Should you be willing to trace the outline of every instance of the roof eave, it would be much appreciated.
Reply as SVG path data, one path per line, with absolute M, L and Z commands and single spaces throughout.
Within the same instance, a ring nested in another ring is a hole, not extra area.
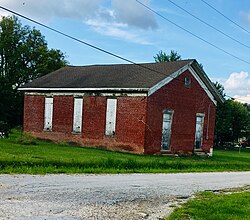
M 194 60 L 191 65 L 193 69 L 197 72 L 199 76 L 211 92 L 217 101 L 217 102 L 224 103 L 225 99 L 221 96 L 215 87 L 212 82 L 208 77 L 204 70 L 200 67 L 199 63 L 195 60 Z
M 22 91 L 42 91 L 46 92 L 45 91 L 49 92 L 54 91 L 62 91 L 60 92 L 68 91 L 85 92 L 96 92 L 94 91 L 102 92 L 100 91 L 107 92 L 114 92 L 112 91 L 119 92 L 140 92 L 147 93 L 149 89 L 150 88 L 20 88 L 17 90 Z

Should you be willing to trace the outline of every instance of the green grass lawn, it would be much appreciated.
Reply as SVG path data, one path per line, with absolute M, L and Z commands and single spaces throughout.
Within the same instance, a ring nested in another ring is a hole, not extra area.
M 181 207 L 176 209 L 166 220 L 187 220 L 191 219 L 196 220 L 237 220 L 250 219 L 250 186 L 244 188 L 244 193 L 238 188 L 239 192 L 232 192 L 229 194 L 225 194 L 225 192 L 217 194 L 216 193 L 208 192 L 199 193 L 195 198 L 190 200 Z M 229 190 L 227 193 L 231 191 Z
M 206 171 L 210 172 L 217 171 L 243 171 L 250 170 L 250 149 L 242 149 L 240 154 L 236 151 L 231 151 L 215 150 L 213 158 L 189 157 L 177 157 L 134 155 L 136 154 L 114 152 L 103 150 L 72 146 L 65 144 L 57 144 L 49 142 L 34 140 L 29 137 L 21 138 L 21 133 L 15 130 L 10 135 L 9 139 L 4 138 L 0 139 L 0 173 L 25 173 L 34 174 L 57 173 L 135 173 L 161 173 L 184 172 L 202 172 Z

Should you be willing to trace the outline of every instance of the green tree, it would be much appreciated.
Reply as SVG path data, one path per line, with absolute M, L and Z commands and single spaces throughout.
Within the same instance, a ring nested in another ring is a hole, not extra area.
M 181 55 L 179 55 L 176 51 L 172 50 L 171 50 L 169 55 L 168 55 L 164 52 L 163 51 L 159 51 L 159 53 L 154 56 L 155 61 L 156 63 L 165 62 L 171 62 L 181 60 Z
M 250 142 L 250 123 L 249 126 L 248 131 L 247 129 L 244 136 L 246 137 L 246 138 L 249 144 Z M 250 114 L 250 104 L 244 103 L 246 104 L 243 104 L 246 108 L 248 110 L 249 116 Z
M 0 125 L 8 125 L 8 127 L 16 126 L 22 122 L 23 102 L 23 94 L 17 90 L 21 85 L 41 76 L 53 71 L 66 65 L 65 55 L 59 50 L 49 49 L 44 37 L 39 30 L 37 30 L 28 26 L 22 26 L 21 22 L 15 17 L 2 17 L 0 21 Z
M 216 83 L 213 83 L 215 87 L 221 96 L 221 97 L 225 98 L 226 94 L 224 93 L 224 89 L 223 85 L 218 82 L 214 82 Z
M 243 104 L 230 99 L 229 99 L 222 103 L 218 103 L 216 111 L 215 135 L 215 137 L 216 145 L 221 144 L 225 142 L 237 142 L 239 138 L 245 136 L 250 130 L 250 115 L 249 111 L 246 106 L 246 105 Z M 225 98 L 226 95 L 225 95 L 223 86 L 217 82 L 214 84 L 221 96 Z

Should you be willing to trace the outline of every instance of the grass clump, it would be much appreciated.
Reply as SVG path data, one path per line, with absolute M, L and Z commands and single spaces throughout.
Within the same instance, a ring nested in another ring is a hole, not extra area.
M 66 143 L 57 144 L 50 142 L 43 141 L 35 139 L 28 134 L 23 135 L 17 131 L 13 131 L 8 139 L 4 138 L 0 139 L 0 173 L 26 173 L 35 174 L 58 173 L 163 173 L 186 172 L 199 172 L 230 171 L 243 171 L 250 170 L 250 149 L 243 149 L 240 154 L 236 151 L 231 151 L 215 150 L 213 158 L 202 158 L 193 156 L 187 157 L 173 157 L 146 155 L 137 155 L 129 153 L 113 152 L 105 150 L 72 146 Z
M 37 144 L 36 139 L 37 138 L 34 138 L 31 134 L 27 133 L 22 133 L 22 135 L 18 138 L 16 140 L 17 143 L 23 145 L 35 145 Z
M 236 190 L 234 189 L 230 192 L 225 193 L 225 192 L 216 193 L 212 192 L 205 192 L 197 194 L 195 198 L 190 200 L 180 207 L 175 210 L 166 220 L 187 220 L 191 219 L 196 220 L 223 220 L 227 219 L 228 220 L 249 219 L 250 213 L 250 188 L 249 186 L 243 190 L 240 189 Z

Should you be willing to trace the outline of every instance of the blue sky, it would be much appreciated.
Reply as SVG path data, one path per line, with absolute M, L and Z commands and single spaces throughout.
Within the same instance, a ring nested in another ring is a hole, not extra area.
M 241 61 L 205 43 L 151 12 L 134 0 L 45 0 L 41 1 L 29 0 L 0 0 L 0 5 L 8 8 L 52 27 L 89 43 L 138 63 L 154 62 L 154 56 L 161 50 L 168 53 L 172 50 L 176 51 L 185 59 L 195 58 L 202 64 L 206 72 L 212 81 L 218 81 L 224 85 L 226 93 L 231 96 L 250 101 L 250 0 L 205 0 L 211 5 L 248 31 L 246 32 L 224 18 L 209 7 L 201 0 L 172 0 L 178 5 L 246 46 L 241 45 L 202 23 L 177 7 L 167 0 L 139 0 L 168 19 L 196 35 L 247 62 Z M 22 19 L 22 23 L 34 26 L 42 32 L 46 39 L 50 48 L 59 49 L 65 53 L 71 65 L 81 65 L 126 63 L 123 61 L 73 41 Z M 2 9 L 0 15 L 7 15 Z

